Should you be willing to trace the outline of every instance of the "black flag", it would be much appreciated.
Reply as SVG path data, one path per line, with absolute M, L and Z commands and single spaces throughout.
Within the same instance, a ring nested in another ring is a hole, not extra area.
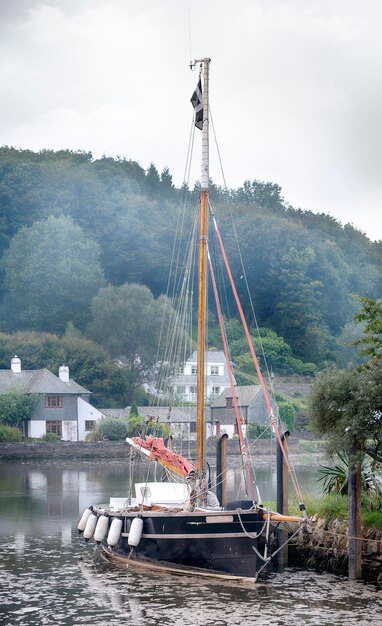
M 200 77 L 197 86 L 191 98 L 191 102 L 195 110 L 195 125 L 198 129 L 202 130 L 203 124 L 203 107 L 202 88 L 201 79 Z

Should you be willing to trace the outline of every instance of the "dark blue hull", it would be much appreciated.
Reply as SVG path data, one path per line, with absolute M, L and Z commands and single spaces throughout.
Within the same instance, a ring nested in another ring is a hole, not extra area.
M 263 566 L 264 549 L 265 545 L 263 511 L 250 510 L 231 511 L 163 512 L 147 511 L 139 514 L 143 521 L 143 530 L 138 546 L 133 548 L 129 544 L 129 533 L 132 520 L 139 515 L 134 512 L 115 515 L 123 521 L 122 533 L 117 545 L 112 548 L 105 543 L 103 547 L 109 557 L 115 556 L 133 563 L 137 561 L 167 567 L 173 565 L 179 569 L 199 569 L 207 573 L 250 578 L 255 578 L 259 568 Z

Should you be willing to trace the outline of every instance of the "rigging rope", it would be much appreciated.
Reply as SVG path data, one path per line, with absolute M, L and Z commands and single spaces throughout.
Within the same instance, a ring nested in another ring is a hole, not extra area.
M 252 358 L 263 393 L 264 399 L 269 413 L 269 417 L 280 447 L 282 451 L 295 491 L 297 497 L 299 501 L 300 510 L 305 512 L 305 506 L 303 503 L 301 493 L 292 471 L 286 451 L 282 443 L 281 437 L 273 410 L 256 355 L 241 305 L 233 279 L 228 260 L 215 216 L 212 214 L 212 220 L 223 258 L 226 269 L 238 310 L 243 326 Z
M 249 467 L 246 447 L 242 429 L 242 422 L 237 400 L 231 365 L 228 350 L 227 341 L 225 333 L 220 304 L 218 296 L 215 278 L 209 250 L 207 245 L 207 252 L 211 278 L 215 299 L 219 323 L 223 344 L 224 352 L 227 364 L 227 368 L 230 386 L 233 398 L 233 402 L 237 424 L 241 451 L 245 471 L 247 487 L 250 496 L 253 502 L 255 500 L 252 479 Z M 258 493 L 258 497 L 260 501 L 260 496 Z

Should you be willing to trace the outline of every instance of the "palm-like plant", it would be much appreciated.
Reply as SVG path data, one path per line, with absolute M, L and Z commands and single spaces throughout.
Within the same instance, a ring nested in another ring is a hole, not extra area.
M 340 462 L 332 466 L 322 466 L 319 470 L 320 478 L 317 480 L 322 482 L 322 489 L 324 494 L 334 494 L 347 495 L 348 491 L 348 468 L 349 460 L 346 454 L 341 455 L 337 454 Z M 368 458 L 364 458 L 361 468 L 361 489 L 366 495 L 373 498 L 382 499 L 382 478 L 378 468 Z
M 323 464 L 319 470 L 320 477 L 317 481 L 322 482 L 322 489 L 324 494 L 332 494 L 334 493 L 342 495 L 347 495 L 348 489 L 348 459 L 341 455 L 337 455 L 342 462 L 332 466 L 324 466 Z

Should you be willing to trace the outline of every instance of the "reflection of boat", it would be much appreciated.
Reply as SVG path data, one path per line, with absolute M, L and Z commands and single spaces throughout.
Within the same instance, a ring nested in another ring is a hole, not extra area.
M 195 110 L 195 125 L 202 130 L 202 167 L 198 227 L 198 279 L 197 398 L 197 462 L 193 463 L 166 448 L 161 439 L 154 437 L 127 439 L 128 443 L 149 459 L 160 462 L 177 481 L 165 483 L 149 482 L 135 484 L 135 498 L 112 498 L 109 504 L 90 507 L 84 514 L 79 526 L 87 539 L 93 537 L 102 544 L 105 556 L 116 564 L 124 566 L 165 570 L 176 573 L 192 573 L 196 575 L 254 580 L 258 572 L 271 560 L 271 536 L 275 525 L 281 521 L 301 519 L 283 516 L 263 508 L 258 490 L 254 486 L 237 399 L 217 290 L 208 244 L 209 132 L 208 76 L 210 59 L 203 59 L 200 63 L 200 79 L 191 100 Z M 209 268 L 228 369 L 248 496 L 246 500 L 220 503 L 209 488 L 206 468 L 204 379 L 206 368 L 205 358 L 206 346 L 206 312 L 207 272 Z M 215 218 L 213 223 L 243 323 L 273 428 L 284 451 L 276 420 L 260 371 L 234 285 Z

